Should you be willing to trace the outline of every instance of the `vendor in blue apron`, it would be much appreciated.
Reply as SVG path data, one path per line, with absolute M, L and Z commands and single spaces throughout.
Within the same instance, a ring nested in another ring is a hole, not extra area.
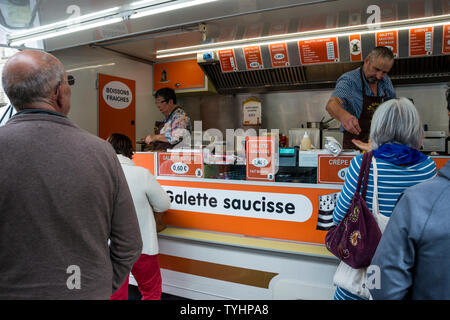
M 394 56 L 391 50 L 386 47 L 379 46 L 374 48 L 366 57 L 362 66 L 356 69 L 343 74 L 336 82 L 336 86 L 326 106 L 327 112 L 335 119 L 341 123 L 341 129 L 344 133 L 343 140 L 343 149 L 354 149 L 357 147 L 363 150 L 367 150 L 370 148 L 368 144 L 371 120 L 376 108 L 383 102 L 396 97 L 394 89 L 391 81 L 387 74 L 392 68 L 394 61 Z

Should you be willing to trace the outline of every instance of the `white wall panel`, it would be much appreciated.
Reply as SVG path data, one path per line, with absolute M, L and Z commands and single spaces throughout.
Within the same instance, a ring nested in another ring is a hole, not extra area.
M 76 83 L 72 87 L 71 110 L 68 117 L 83 128 L 96 135 L 98 134 L 98 91 L 96 87 L 97 74 L 101 73 L 136 80 L 136 139 L 139 139 L 150 133 L 153 133 L 154 121 L 162 119 L 162 115 L 156 107 L 154 101 L 152 94 L 153 87 L 152 78 L 153 67 L 149 64 L 138 62 L 105 50 L 86 47 L 79 47 L 58 51 L 53 53 L 63 63 L 66 70 L 76 78 Z

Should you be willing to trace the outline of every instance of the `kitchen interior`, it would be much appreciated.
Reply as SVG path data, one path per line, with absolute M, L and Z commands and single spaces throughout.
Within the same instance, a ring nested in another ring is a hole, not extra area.
M 93 108 L 87 109 L 85 100 L 95 95 L 91 84 L 99 72 L 128 74 L 145 84 L 137 91 L 136 136 L 138 140 L 151 132 L 154 122 L 163 119 L 155 108 L 152 95 L 158 78 L 170 76 L 154 73 L 158 64 L 194 58 L 207 78 L 208 90 L 177 90 L 178 103 L 194 121 L 201 121 L 203 131 L 213 128 L 220 130 L 225 138 L 225 129 L 268 129 L 278 129 L 280 142 L 279 171 L 275 181 L 316 183 L 317 167 L 302 166 L 302 159 L 308 162 L 307 153 L 321 152 L 325 147 L 325 137 L 332 137 L 342 143 L 342 136 L 338 122 L 330 118 L 325 108 L 337 78 L 343 73 L 359 66 L 363 62 L 351 62 L 347 37 L 339 36 L 339 61 L 334 63 L 301 65 L 297 41 L 288 42 L 289 66 L 273 69 L 267 45 L 261 45 L 263 70 L 247 70 L 242 48 L 234 49 L 238 71 L 225 73 L 220 71 L 220 65 L 216 52 L 207 57 L 199 53 L 158 59 L 157 50 L 176 48 L 208 43 L 220 43 L 222 31 L 234 27 L 233 40 L 245 39 L 248 28 L 260 24 L 262 36 L 269 35 L 272 22 L 281 21 L 287 22 L 287 33 L 295 33 L 303 26 L 304 30 L 348 26 L 355 22 L 363 24 L 373 15 L 368 9 L 372 4 L 381 7 L 381 21 L 400 20 L 412 17 L 411 1 L 337 1 L 282 1 L 276 4 L 265 1 L 239 1 L 217 2 L 217 9 L 210 9 L 207 4 L 200 10 L 185 8 L 182 15 L 168 12 L 145 19 L 129 20 L 122 24 L 99 28 L 94 32 L 82 31 L 71 37 L 51 38 L 37 43 L 61 59 L 77 78 L 85 80 L 86 85 L 73 89 L 73 109 L 71 113 L 81 126 L 94 133 L 98 131 L 97 115 Z M 398 57 L 390 74 L 398 97 L 407 97 L 413 100 L 421 116 L 426 133 L 422 151 L 438 156 L 447 155 L 449 151 L 449 121 L 446 96 L 450 83 L 450 56 L 441 54 L 443 26 L 434 27 L 433 53 L 429 56 L 412 58 L 408 54 L 408 30 L 400 30 L 398 37 Z M 245 168 L 235 160 L 212 163 L 218 167 L 205 177 L 227 179 L 245 180 Z M 261 104 L 261 123 L 257 126 L 243 126 L 242 105 L 247 98 L 257 98 Z M 441 15 L 446 12 L 445 1 L 419 1 L 425 16 Z M 50 2 L 40 4 L 40 19 L 49 23 L 59 18 L 49 10 Z M 373 34 L 362 34 L 361 48 L 364 56 L 376 45 Z M 101 1 L 81 9 L 87 12 L 111 7 L 110 2 Z M 306 131 L 311 141 L 311 150 L 301 150 L 300 145 Z M 223 153 L 223 142 L 215 140 L 212 152 Z M 69 5 L 64 1 L 52 4 L 54 12 Z M 130 68 L 120 67 L 118 61 L 125 61 Z M 212 141 L 203 141 L 203 146 L 211 145 Z M 127 1 L 115 1 L 114 4 L 123 4 Z

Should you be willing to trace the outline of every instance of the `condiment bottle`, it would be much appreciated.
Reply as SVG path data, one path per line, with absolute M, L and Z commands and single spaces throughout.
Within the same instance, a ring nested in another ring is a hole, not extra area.
M 310 138 L 307 133 L 306 131 L 301 141 L 301 150 L 310 150 L 311 148 L 311 142 Z

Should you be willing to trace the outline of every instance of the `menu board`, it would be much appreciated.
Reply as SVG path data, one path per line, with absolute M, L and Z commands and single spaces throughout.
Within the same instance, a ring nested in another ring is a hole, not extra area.
M 419 56 L 432 55 L 433 45 L 433 27 L 424 27 L 418 28 L 409 29 L 409 56 Z
M 445 54 L 450 54 L 450 25 L 447 25 L 443 26 L 443 39 L 442 44 L 443 42 L 442 49 L 442 53 Z
M 361 35 L 359 34 L 354 34 L 349 36 L 350 56 L 350 61 L 362 61 L 362 50 Z
M 264 67 L 262 60 L 262 58 L 260 46 L 248 46 L 243 48 L 244 55 L 246 63 L 247 70 L 252 70 L 263 69 Z
M 158 175 L 163 176 L 191 177 L 195 177 L 199 178 L 203 177 L 203 156 L 201 152 L 159 152 L 158 155 Z
M 279 67 L 286 67 L 290 65 L 289 61 L 287 45 L 286 43 L 276 43 L 274 44 L 269 44 L 268 46 L 270 54 L 271 61 L 272 67 L 276 68 Z M 269 35 L 276 35 L 283 34 L 287 33 L 288 29 L 288 23 L 285 21 L 277 21 L 272 23 L 270 28 Z
M 301 64 L 307 65 L 308 64 L 313 64 L 326 63 L 339 62 L 339 54 L 337 37 L 328 37 L 326 38 L 314 39 L 306 40 L 302 40 L 298 42 Z
M 234 51 L 233 49 L 226 49 L 224 50 L 219 50 L 218 52 L 219 60 L 222 72 L 228 72 L 237 71 L 238 69 L 235 56 Z
M 287 45 L 286 43 L 278 43 L 276 44 L 270 44 L 269 47 L 271 61 L 272 67 L 287 67 L 290 65 L 289 60 L 288 54 Z
M 247 180 L 266 181 L 275 181 L 276 167 L 275 158 L 276 152 L 275 137 L 246 137 L 246 148 L 247 152 L 246 161 L 246 176 Z
M 376 35 L 376 46 L 384 46 L 389 48 L 393 53 L 395 58 L 398 58 L 398 32 L 396 31 L 388 31 L 386 32 L 377 32 Z

